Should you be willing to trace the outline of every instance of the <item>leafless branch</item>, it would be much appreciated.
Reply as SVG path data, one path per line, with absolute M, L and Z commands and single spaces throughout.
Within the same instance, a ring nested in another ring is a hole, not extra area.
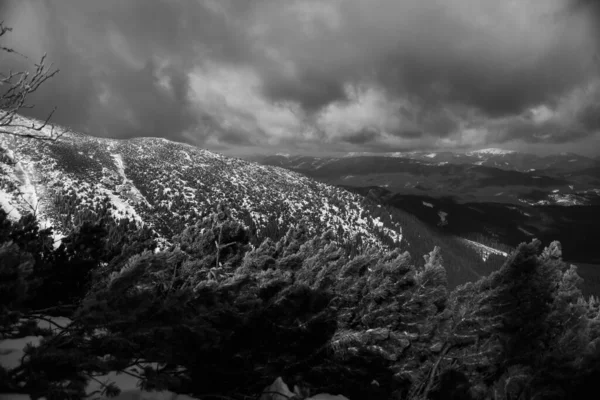
M 14 72 L 10 69 L 8 73 L 0 72 L 0 134 L 4 134 L 40 140 L 52 141 L 57 139 L 61 136 L 54 133 L 54 126 L 48 124 L 56 109 L 56 107 L 52 110 L 44 121 L 37 126 L 35 122 L 24 124 L 19 116 L 19 112 L 25 109 L 30 109 L 35 106 L 27 103 L 28 97 L 38 90 L 40 86 L 53 77 L 60 71 L 58 69 L 52 70 L 52 64 L 46 65 L 46 54 L 44 54 L 39 63 L 35 64 L 35 68 L 33 72 L 27 71 Z M 27 59 L 26 56 L 11 48 L 6 46 L 0 46 L 0 52 L 13 53 Z M 0 38 L 13 29 L 5 26 L 3 21 L 0 21 Z M 38 135 L 30 131 L 40 132 L 49 125 L 52 131 L 47 135 L 42 134 Z

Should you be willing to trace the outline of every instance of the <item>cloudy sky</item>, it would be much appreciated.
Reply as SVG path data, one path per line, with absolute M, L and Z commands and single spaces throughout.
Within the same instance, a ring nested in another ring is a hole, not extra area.
M 588 155 L 600 155 L 600 7 L 595 0 L 154 0 L 0 0 L 0 19 L 14 30 L 2 40 L 35 61 L 45 52 L 60 72 L 31 99 L 36 105 L 29 115 L 42 117 L 55 105 L 59 107 L 53 121 L 96 136 L 115 137 L 160 136 L 233 155 L 280 152 L 314 154 L 355 151 L 376 152 L 419 150 L 455 150 L 495 147 L 543 152 L 573 151 Z M 0 70 L 31 67 L 31 61 L 1 53 Z

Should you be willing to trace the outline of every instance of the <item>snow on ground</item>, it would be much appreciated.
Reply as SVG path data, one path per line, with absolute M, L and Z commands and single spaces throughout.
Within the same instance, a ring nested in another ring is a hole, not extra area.
M 178 394 L 168 391 L 154 392 L 143 391 L 138 388 L 138 379 L 132 376 L 121 373 L 111 372 L 111 373 L 97 377 L 98 381 L 103 382 L 114 382 L 121 390 L 121 394 L 111 399 L 116 400 L 197 400 L 197 399 L 186 395 Z M 0 340 L 0 365 L 8 369 L 12 369 L 18 367 L 25 348 L 28 343 L 37 346 L 41 341 L 43 336 L 28 336 L 21 338 Z M 53 323 L 43 320 L 38 320 L 38 325 L 42 328 L 58 330 L 55 324 L 65 327 L 72 321 L 64 317 L 48 317 Z M 348 400 L 345 396 L 335 396 L 327 394 L 319 394 L 306 400 Z M 9 394 L 0 394 L 0 400 L 29 400 L 29 395 Z M 92 393 L 101 387 L 100 383 L 95 381 L 90 381 L 86 389 L 86 393 Z M 87 399 L 102 400 L 108 399 L 97 394 L 89 397 Z M 157 367 L 155 363 L 151 364 L 145 364 Z M 132 372 L 133 367 L 128 370 Z
M 447 223 L 446 216 L 447 218 L 448 213 L 445 212 L 440 210 L 438 213 L 439 218 L 440 216 L 440 220 L 439 224 L 442 225 L 446 225 Z
M 483 260 L 486 261 L 490 254 L 494 254 L 506 257 L 508 256 L 508 253 L 504 252 L 482 244 L 477 242 L 466 239 L 461 239 L 466 243 L 477 250 L 480 254 Z
M 36 190 L 31 180 L 30 176 L 30 172 L 20 161 L 15 164 L 14 172 L 18 183 L 20 183 L 19 190 L 19 194 L 22 198 L 25 203 L 30 207 L 32 211 L 37 210 L 38 202 L 38 198 Z
M 127 177 L 125 171 L 125 165 L 122 158 L 121 154 L 112 153 L 111 155 L 115 163 L 116 168 L 118 173 L 122 178 L 122 184 L 116 189 L 126 190 L 128 189 L 130 193 L 135 200 L 144 202 L 148 207 L 150 204 L 146 198 L 142 194 L 136 186 Z M 184 152 L 187 156 L 189 158 L 188 154 Z
M 110 191 L 106 190 L 104 194 L 109 197 L 111 202 L 116 208 L 116 210 L 111 210 L 116 219 L 127 217 L 133 218 L 137 223 L 143 223 L 142 219 L 134 208 L 119 197 L 115 195 Z
M 518 230 L 524 233 L 529 236 L 534 236 L 534 234 L 521 227 L 518 227 Z
M 192 162 L 192 160 L 188 152 L 184 151 L 181 151 L 181 152 L 186 160 L 190 162 Z
M 8 215 L 9 219 L 14 220 L 12 221 L 17 221 L 21 218 L 21 214 L 17 208 L 13 205 L 12 200 L 12 195 L 0 189 L 0 206 Z
M 515 153 L 515 151 L 496 148 L 485 148 L 487 149 L 482 149 L 474 151 L 467 153 L 467 155 L 474 155 L 472 154 L 479 155 L 503 155 Z
M 0 364 L 5 368 L 12 369 L 18 367 L 25 348 L 28 343 L 37 346 L 42 339 L 42 336 L 26 336 L 26 337 L 15 339 L 8 339 L 0 340 Z

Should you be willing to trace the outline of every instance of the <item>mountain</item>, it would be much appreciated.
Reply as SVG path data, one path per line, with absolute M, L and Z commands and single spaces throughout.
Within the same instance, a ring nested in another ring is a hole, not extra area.
M 593 167 L 597 165 L 596 160 L 573 153 L 563 153 L 544 156 L 540 156 L 533 154 L 495 148 L 488 148 L 479 150 L 462 153 L 452 153 L 448 152 L 432 153 L 406 153 L 407 158 L 451 163 L 456 164 L 470 164 L 497 168 L 499 169 L 523 172 L 536 172 L 546 175 L 561 175 Z
M 252 229 L 257 239 L 255 246 L 264 238 L 280 239 L 292 227 L 303 221 L 311 234 L 319 234 L 332 229 L 339 240 L 353 247 L 401 248 L 410 252 L 415 263 L 422 264 L 424 255 L 440 245 L 448 269 L 450 286 L 477 279 L 495 269 L 502 263 L 503 257 L 489 258 L 462 239 L 437 232 L 405 212 L 390 209 L 357 193 L 319 181 L 290 170 L 227 157 L 189 145 L 156 138 L 140 138 L 125 140 L 98 138 L 76 133 L 65 133 L 58 141 L 46 142 L 6 135 L 0 137 L 0 205 L 14 221 L 26 213 L 34 213 L 43 227 L 53 227 L 56 243 L 84 220 L 94 220 L 105 216 L 151 229 L 158 237 L 163 247 L 170 243 L 170 239 L 217 208 L 218 203 L 226 204 L 234 217 Z
M 486 148 L 478 150 L 460 153 L 447 151 L 439 152 L 423 152 L 419 151 L 384 153 L 348 153 L 346 157 L 376 156 L 404 158 L 439 164 L 470 164 L 491 167 L 506 170 L 524 172 L 537 172 L 547 175 L 561 175 L 596 167 L 599 165 L 600 158 L 591 158 L 568 152 L 544 156 L 523 152 L 494 148 Z
M 514 204 L 567 205 L 582 205 L 600 203 L 600 181 L 594 177 L 595 171 L 585 168 L 576 173 L 564 174 L 548 173 L 533 171 L 525 172 L 482 165 L 488 154 L 492 157 L 525 157 L 525 155 L 514 153 L 497 154 L 497 152 L 483 153 L 479 152 L 474 155 L 458 156 L 452 153 L 413 154 L 409 157 L 372 156 L 332 157 L 285 156 L 279 155 L 263 157 L 260 162 L 264 164 L 282 167 L 305 174 L 331 184 L 358 187 L 380 186 L 396 193 L 433 196 L 438 197 L 451 196 L 464 201 L 488 201 Z M 469 163 L 465 157 L 478 159 L 483 156 L 481 162 Z
M 361 234 L 363 243 L 379 246 L 401 240 L 401 227 L 396 223 L 371 217 L 361 196 L 336 187 L 327 185 L 281 168 L 266 166 L 220 155 L 188 145 L 157 138 L 141 138 L 129 140 L 102 139 L 68 132 L 56 142 L 45 142 L 8 136 L 0 137 L 0 205 L 15 219 L 28 212 L 34 212 L 43 225 L 52 226 L 60 233 L 66 233 L 75 222 L 77 214 L 92 210 L 96 213 L 109 213 L 116 219 L 126 218 L 153 229 L 160 237 L 167 239 L 195 221 L 221 202 L 227 204 L 235 217 L 255 226 L 259 235 L 271 230 L 285 231 L 302 220 L 306 221 L 310 230 L 316 232 L 332 229 L 343 234 L 346 240 Z
M 595 238 L 600 237 L 600 229 L 595 222 L 600 215 L 600 168 L 594 167 L 560 174 L 549 171 L 524 172 L 471 163 L 442 161 L 453 159 L 489 161 L 495 159 L 526 160 L 527 154 L 487 149 L 462 155 L 447 152 L 439 153 L 406 153 L 384 156 L 357 154 L 345 157 L 318 157 L 279 155 L 263 157 L 261 162 L 287 168 L 364 195 L 387 206 L 415 216 L 430 227 L 450 234 L 483 242 L 490 240 L 493 248 L 500 249 L 500 245 L 513 247 L 536 238 L 546 241 L 559 240 L 563 246 L 566 260 L 588 264 L 600 264 L 600 259 L 596 253 Z M 571 159 L 576 155 L 566 154 L 538 158 L 546 161 Z

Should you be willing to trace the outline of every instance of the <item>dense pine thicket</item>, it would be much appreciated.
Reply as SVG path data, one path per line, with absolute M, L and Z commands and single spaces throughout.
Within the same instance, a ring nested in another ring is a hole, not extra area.
M 251 230 L 230 216 L 226 209 L 220 208 L 172 238 L 172 246 L 157 252 L 153 234 L 126 221 L 116 222 L 108 218 L 83 222 L 55 249 L 50 230 L 40 230 L 33 216 L 12 224 L 0 209 L 0 327 L 3 339 L 37 333 L 46 336 L 39 347 L 28 347 L 21 366 L 11 370 L 0 370 L 0 392 L 27 393 L 34 399 L 82 399 L 87 382 L 107 372 L 134 367 L 145 388 L 185 393 L 202 399 L 217 398 L 243 399 L 258 395 L 279 376 L 305 396 L 320 392 L 343 394 L 351 399 L 584 399 L 594 392 L 600 372 L 600 304 L 596 298 L 583 299 L 576 269 L 562 262 L 560 246 L 557 242 L 542 250 L 540 241 L 520 245 L 500 269 L 481 279 L 449 291 L 447 272 L 438 246 L 420 262 L 401 250 L 385 251 L 364 247 L 358 249 L 338 240 L 340 236 L 331 231 L 312 236 L 301 224 L 275 239 L 267 238 L 258 243 Z M 74 321 L 66 328 L 53 331 L 39 329 L 33 319 L 47 315 L 66 315 Z M 108 396 L 119 393 L 115 385 L 106 385 L 103 390 Z

